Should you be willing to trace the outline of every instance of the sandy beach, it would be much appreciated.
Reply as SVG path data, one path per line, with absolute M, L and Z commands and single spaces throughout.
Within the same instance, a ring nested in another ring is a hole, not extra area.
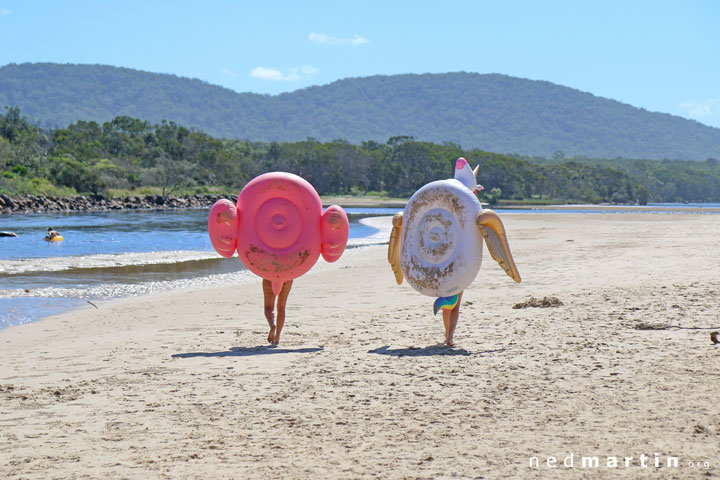
M 502 216 L 523 283 L 514 284 L 486 253 L 480 274 L 464 295 L 454 348 L 442 347 L 442 319 L 432 316 L 432 299 L 394 282 L 384 246 L 351 249 L 335 265 L 319 261 L 310 273 L 296 280 L 289 299 L 287 324 L 279 348 L 266 347 L 267 325 L 263 316 L 260 281 L 103 302 L 64 315 L 0 330 L 0 479 L 379 478 L 717 478 L 720 474 L 720 346 L 710 341 L 710 332 L 720 331 L 720 220 L 716 214 L 611 214 L 510 214 Z M 512 308 L 531 299 L 558 298 L 562 306 Z M 582 457 L 598 457 L 599 466 L 582 465 Z M 373 221 L 389 224 L 388 216 Z

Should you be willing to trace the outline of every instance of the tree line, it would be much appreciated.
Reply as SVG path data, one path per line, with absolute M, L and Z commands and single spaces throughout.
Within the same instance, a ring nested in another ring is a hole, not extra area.
M 287 171 L 300 175 L 312 183 L 321 195 L 358 195 L 372 193 L 396 197 L 407 197 L 427 182 L 452 176 L 455 159 L 463 155 L 472 165 L 479 164 L 478 182 L 484 185 L 483 200 L 491 202 L 566 202 L 577 203 L 720 202 L 720 167 L 717 160 L 710 158 L 703 162 L 639 160 L 618 158 L 612 159 L 567 158 L 559 151 L 552 158 L 511 156 L 474 149 L 466 150 L 455 144 L 422 142 L 408 136 L 391 137 L 385 142 L 367 141 L 357 145 L 341 140 L 321 142 L 311 138 L 296 142 L 257 142 L 218 138 L 168 121 L 154 124 L 122 115 L 106 123 L 79 121 L 65 128 L 47 129 L 33 124 L 15 107 L 7 107 L 0 117 L 0 192 L 9 195 L 69 195 L 86 194 L 107 196 L 147 193 L 169 194 L 216 193 L 236 194 L 252 178 L 267 171 Z
M 675 116 L 646 110 L 552 83 L 497 74 L 455 73 L 384 75 L 342 79 L 323 86 L 315 86 L 277 95 L 265 95 L 235 92 L 200 80 L 101 65 L 79 65 L 44 63 L 24 63 L 0 66 L 0 105 L 18 105 L 30 119 L 46 127 L 62 128 L 79 119 L 101 123 L 110 121 L 118 115 L 127 115 L 156 123 L 165 118 L 216 137 L 267 142 L 293 142 L 311 137 L 325 143 L 341 137 L 356 145 L 368 140 L 384 143 L 392 135 L 411 135 L 424 141 L 439 143 L 450 141 L 467 147 L 497 152 L 550 156 L 560 148 L 572 155 L 584 154 L 595 157 L 666 158 L 701 161 L 708 157 L 720 155 L 720 129 Z

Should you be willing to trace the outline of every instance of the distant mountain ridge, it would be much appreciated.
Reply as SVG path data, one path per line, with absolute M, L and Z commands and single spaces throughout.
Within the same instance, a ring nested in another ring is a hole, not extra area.
M 201 130 L 214 136 L 262 141 L 295 141 L 313 137 L 320 141 L 343 139 L 356 144 L 370 140 L 384 142 L 391 136 L 407 135 L 421 141 L 457 143 L 466 149 L 474 148 L 501 153 L 549 156 L 560 149 L 568 155 L 585 155 L 590 157 L 704 160 L 709 157 L 720 158 L 720 129 L 668 114 L 651 112 L 556 84 L 496 74 L 457 73 L 393 75 L 343 79 L 324 86 L 316 86 L 274 96 L 237 92 L 199 80 L 110 66 L 39 63 L 35 64 L 10 64 L 0 68 L 0 105 L 17 106 L 29 119 L 42 125 L 64 127 L 79 120 L 106 122 L 122 114 L 156 123 L 165 120 Z

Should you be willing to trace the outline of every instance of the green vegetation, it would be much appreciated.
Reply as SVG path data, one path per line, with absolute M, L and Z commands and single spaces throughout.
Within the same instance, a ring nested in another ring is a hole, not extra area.
M 355 146 L 343 140 L 323 142 L 310 138 L 300 142 L 271 143 L 221 139 L 166 121 L 155 124 L 123 115 L 103 124 L 79 121 L 64 128 L 48 130 L 34 125 L 13 106 L 0 115 L 0 192 L 11 196 L 28 194 L 65 196 L 75 194 L 109 195 L 130 194 L 237 194 L 245 183 L 261 173 L 280 170 L 296 173 L 311 182 L 321 195 L 360 195 L 407 197 L 426 182 L 451 177 L 456 157 L 464 156 L 472 164 L 480 163 L 479 182 L 485 186 L 481 199 L 489 203 L 607 202 L 617 203 L 674 202 L 687 201 L 720 202 L 720 162 L 712 158 L 699 162 L 610 159 L 565 158 L 561 151 L 550 158 L 510 156 L 478 150 L 465 150 L 452 143 L 439 144 L 417 141 L 409 136 L 395 136 L 382 143 L 367 141 Z
M 266 142 L 298 142 L 310 137 L 324 144 L 341 138 L 355 146 L 365 141 L 385 142 L 390 136 L 403 134 L 425 142 L 453 142 L 465 148 L 522 155 L 552 156 L 554 151 L 563 150 L 570 156 L 583 155 L 600 158 L 680 159 L 702 161 L 709 157 L 720 158 L 720 129 L 671 115 L 651 112 L 573 89 L 549 83 L 493 74 L 458 73 L 382 76 L 344 79 L 327 85 L 307 88 L 275 96 L 239 93 L 194 79 L 99 65 L 40 64 L 10 64 L 0 68 L 0 105 L 16 105 L 34 122 L 45 127 L 64 127 L 80 120 L 102 124 L 120 115 L 138 118 L 156 125 L 165 119 L 215 137 Z

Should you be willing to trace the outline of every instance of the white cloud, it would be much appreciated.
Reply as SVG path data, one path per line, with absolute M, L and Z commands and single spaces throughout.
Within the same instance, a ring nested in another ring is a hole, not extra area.
M 300 69 L 301 72 L 305 77 L 310 78 L 317 76 L 319 73 L 319 69 L 310 65 L 303 65 Z
M 225 68 L 223 68 L 222 70 L 221 68 L 221 73 L 232 78 L 238 78 L 240 75 L 237 73 L 229 69 Z
M 1 9 L 0 11 L 0 15 L 2 16 L 6 16 L 11 14 L 11 11 L 7 9 Z
M 251 72 L 251 76 L 257 78 L 268 80 L 282 80 L 283 76 L 282 72 L 279 70 L 262 67 L 255 67 Z
M 310 33 L 308 39 L 313 43 L 324 45 L 346 45 L 357 46 L 369 43 L 369 39 L 360 36 L 356 34 L 353 37 L 349 38 L 334 37 L 322 34 Z
M 696 102 L 687 101 L 680 104 L 680 108 L 689 116 L 699 118 L 707 117 L 716 114 L 720 114 L 720 98 L 711 98 L 704 101 Z
M 253 69 L 250 75 L 255 78 L 273 81 L 284 81 L 291 82 L 313 78 L 319 74 L 319 69 L 310 65 L 304 65 L 300 67 L 291 67 L 284 72 L 280 70 L 276 69 L 259 66 Z

